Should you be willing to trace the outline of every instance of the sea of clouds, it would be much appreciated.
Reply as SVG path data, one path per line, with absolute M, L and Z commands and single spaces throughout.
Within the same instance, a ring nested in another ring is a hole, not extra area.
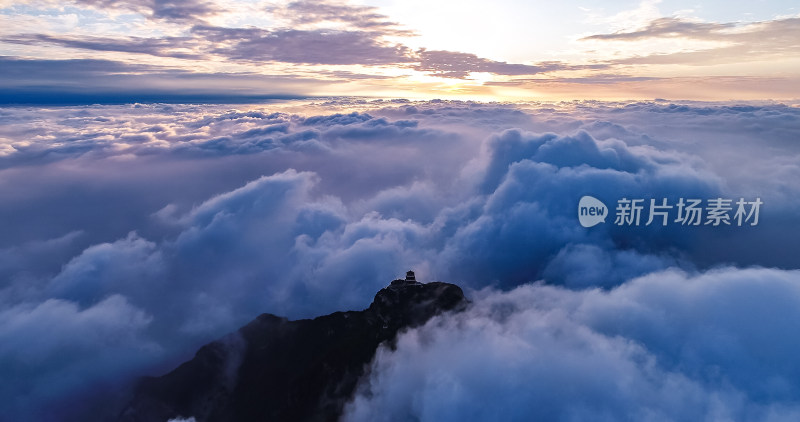
M 191 356 L 199 346 L 241 326 L 264 311 L 297 319 L 368 306 L 375 292 L 411 268 L 422 281 L 442 280 L 464 286 L 474 304 L 466 313 L 439 317 L 401 337 L 396 350 L 382 349 L 346 412 L 349 420 L 528 420 L 537 415 L 547 420 L 795 420 L 800 416 L 800 367 L 795 359 L 800 325 L 800 143 L 800 108 L 781 104 L 602 102 L 491 104 L 437 101 L 427 102 L 338 100 L 302 106 L 273 105 L 237 106 L 146 105 L 0 108 L 0 414 L 13 419 L 60 420 L 113 409 L 136 376 L 162 373 Z M 615 226 L 611 220 L 587 230 L 577 223 L 577 202 L 590 194 L 613 208 L 618 198 L 760 198 L 763 202 L 758 226 Z

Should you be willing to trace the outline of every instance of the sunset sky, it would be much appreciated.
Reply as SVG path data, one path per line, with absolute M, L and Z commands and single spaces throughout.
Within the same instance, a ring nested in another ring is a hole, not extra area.
M 274 2 L 253 0 L 189 1 L 77 0 L 69 2 L 41 1 L 0 1 L 0 71 L 3 75 L 0 102 L 66 102 L 88 98 L 101 102 L 115 98 L 169 101 L 198 95 L 238 102 L 273 96 L 305 97 L 342 95 L 417 98 L 452 98 L 486 100 L 547 99 L 646 99 L 659 98 L 703 100 L 756 99 L 792 100 L 800 97 L 800 13 L 794 1 L 513 1 L 430 1 L 426 0 L 314 1 Z

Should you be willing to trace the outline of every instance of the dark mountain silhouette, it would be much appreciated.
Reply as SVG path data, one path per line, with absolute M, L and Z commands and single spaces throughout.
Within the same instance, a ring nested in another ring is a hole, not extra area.
M 380 344 L 386 342 L 391 348 L 399 331 L 422 324 L 440 312 L 462 310 L 468 304 L 459 286 L 441 282 L 417 283 L 411 271 L 405 280 L 396 280 L 378 292 L 369 308 L 362 311 L 338 312 L 313 319 L 292 321 L 265 313 L 239 330 L 201 348 L 194 358 L 164 376 L 143 378 L 138 385 L 133 398 L 120 415 L 119 420 L 127 422 L 163 422 L 176 417 L 195 417 L 197 421 L 336 421 L 354 392 Z

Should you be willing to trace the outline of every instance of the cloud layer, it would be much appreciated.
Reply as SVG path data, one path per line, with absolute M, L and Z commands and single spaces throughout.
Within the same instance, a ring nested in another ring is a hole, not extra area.
M 452 331 L 456 345 L 485 341 L 489 356 L 519 353 L 539 338 L 571 354 L 573 360 L 553 361 L 552 371 L 576 371 L 596 361 L 630 374 L 632 384 L 614 394 L 597 392 L 601 377 L 580 386 L 581 395 L 612 398 L 609 415 L 626 414 L 627 404 L 652 401 L 639 411 L 676 417 L 667 404 L 673 389 L 651 382 L 665 374 L 681 388 L 719 398 L 724 411 L 736 394 L 756 403 L 791 403 L 794 386 L 743 386 L 773 370 L 756 357 L 725 355 L 736 361 L 726 366 L 702 350 L 680 352 L 669 348 L 686 340 L 668 326 L 690 316 L 722 324 L 720 339 L 741 327 L 730 309 L 694 314 L 678 309 L 706 309 L 715 294 L 725 303 L 754 307 L 756 298 L 772 303 L 797 276 L 792 271 L 729 269 L 704 273 L 715 266 L 796 268 L 798 187 L 789 181 L 800 175 L 796 145 L 798 109 L 783 105 L 633 103 L 487 104 L 456 102 L 367 101 L 342 99 L 321 104 L 292 103 L 241 107 L 150 104 L 56 108 L 5 108 L 0 111 L 0 193 L 3 197 L 0 255 L 0 335 L 8 346 L 0 350 L 4 414 L 44 418 L 53 411 L 77 418 L 96 408 L 86 397 L 110 397 L 128 385 L 133 374 L 158 373 L 191 355 L 197 346 L 234 329 L 265 311 L 297 318 L 366 307 L 376 291 L 411 267 L 422 281 L 439 279 L 477 290 L 492 286 L 501 292 L 483 292 L 469 317 L 513 334 L 507 349 L 492 349 L 494 331 Z M 611 206 L 619 197 L 666 198 L 760 197 L 764 203 L 759 227 L 619 227 L 609 223 L 585 230 L 577 221 L 577 202 L 582 195 L 593 195 Z M 373 384 L 380 395 L 359 397 L 352 416 L 368 415 L 385 405 L 381 396 L 406 398 L 403 386 L 384 385 L 393 369 L 380 360 Z M 638 311 L 677 319 L 663 326 L 641 324 L 616 334 Z M 550 325 L 545 319 L 534 338 L 516 330 L 545 313 L 562 315 Z M 606 350 L 594 361 L 571 347 L 575 341 Z M 507 302 L 512 328 L 484 307 Z M 602 308 L 586 320 L 576 308 L 575 302 L 595 303 Z M 715 383 L 702 372 L 716 365 L 730 387 Z M 433 325 L 405 339 L 425 355 L 429 343 L 414 345 L 414 336 L 441 329 Z M 782 347 L 776 331 L 762 337 L 767 346 Z M 554 301 L 526 306 L 527 300 L 536 295 L 552 296 Z M 408 372 L 421 375 L 438 353 L 430 344 L 431 360 Z M 403 361 L 406 346 L 380 359 Z M 763 416 L 772 407 L 742 407 Z M 740 292 L 763 287 L 765 297 Z M 685 409 L 691 416 L 707 411 L 698 406 Z M 563 327 L 574 339 L 554 336 Z M 599 327 L 603 311 L 613 319 Z M 87 333 L 73 342 L 67 333 Z M 459 377 L 459 367 L 448 367 L 449 373 Z M 475 357 L 465 352 L 463 365 Z
M 406 333 L 398 340 L 396 350 L 382 348 L 373 364 L 371 376 L 349 406 L 345 421 L 415 420 L 426 421 L 487 420 L 537 420 L 570 421 L 601 420 L 686 421 L 695 420 L 788 421 L 800 416 L 800 385 L 797 380 L 796 337 L 792 335 L 800 323 L 800 272 L 762 269 L 741 270 L 725 268 L 694 277 L 678 271 L 659 272 L 635 279 L 611 291 L 591 290 L 573 291 L 538 284 L 520 287 L 505 293 L 482 290 L 468 312 L 436 318 L 423 327 Z

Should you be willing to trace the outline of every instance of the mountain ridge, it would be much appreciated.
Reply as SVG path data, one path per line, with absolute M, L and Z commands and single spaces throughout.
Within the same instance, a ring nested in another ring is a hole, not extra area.
M 163 376 L 142 378 L 135 389 L 132 399 L 119 415 L 119 422 L 145 422 L 194 417 L 198 421 L 336 421 L 362 378 L 368 374 L 369 366 L 380 344 L 392 347 L 400 331 L 421 325 L 439 313 L 463 310 L 468 303 L 460 287 L 444 282 L 418 283 L 410 271 L 408 278 L 395 280 L 377 293 L 369 307 L 360 311 L 341 311 L 311 319 L 291 320 L 270 314 L 262 314 L 238 330 L 200 348 L 194 357 Z

